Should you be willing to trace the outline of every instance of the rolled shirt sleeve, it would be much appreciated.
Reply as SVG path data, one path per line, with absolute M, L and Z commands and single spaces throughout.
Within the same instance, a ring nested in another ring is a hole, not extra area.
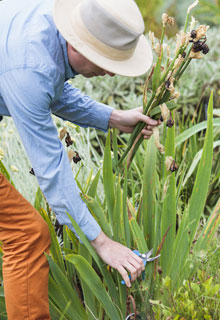
M 32 165 L 41 189 L 53 211 L 54 211 L 60 224 L 65 224 L 74 231 L 66 212 L 67 212 L 73 217 L 89 240 L 94 240 L 99 234 L 101 229 L 96 221 L 92 216 L 80 196 L 79 190 L 76 184 L 68 158 L 61 142 L 58 137 L 57 130 L 52 120 L 50 106 L 56 99 L 57 88 L 54 88 L 53 82 L 47 74 L 31 68 L 21 69 L 12 70 L 5 73 L 0 76 L 0 89 L 2 96 L 13 119 Z M 80 117 L 76 117 L 76 112 L 72 111 L 72 117 L 68 116 L 67 108 L 69 104 L 63 103 L 63 99 L 61 99 L 63 108 L 57 108 L 58 113 L 71 120 L 75 118 L 80 123 L 84 121 Z M 69 89 L 72 94 L 75 90 Z M 106 123 L 103 128 L 107 126 L 107 116 Z M 68 95 L 67 100 L 71 100 Z M 82 109 L 84 104 L 82 101 Z M 59 105 L 55 103 L 54 106 Z
M 67 82 L 65 82 L 64 87 L 63 93 L 61 97 L 51 105 L 51 109 L 54 114 L 65 120 L 71 121 L 76 124 L 83 127 L 91 127 L 107 132 L 108 128 L 109 119 L 112 112 L 113 108 L 101 103 L 97 102 L 93 100 L 88 96 L 81 93 L 79 89 L 75 88 Z

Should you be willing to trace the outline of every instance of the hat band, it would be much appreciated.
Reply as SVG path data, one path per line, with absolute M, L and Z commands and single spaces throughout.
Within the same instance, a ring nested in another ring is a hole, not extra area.
M 83 23 L 80 13 L 79 6 L 73 11 L 72 18 L 72 25 L 76 34 L 82 42 L 88 46 L 93 50 L 103 56 L 104 56 L 109 59 L 114 60 L 122 61 L 131 58 L 135 50 L 135 47 L 128 50 L 119 50 L 111 47 L 105 44 L 93 36 L 87 29 Z

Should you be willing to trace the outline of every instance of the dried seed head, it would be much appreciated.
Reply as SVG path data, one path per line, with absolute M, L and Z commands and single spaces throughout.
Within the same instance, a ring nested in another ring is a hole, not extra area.
M 184 60 L 184 59 L 181 54 L 180 54 L 176 60 L 174 64 L 174 68 L 173 69 L 174 73 L 177 71 Z
M 158 43 L 154 46 L 153 50 L 154 48 L 155 53 L 159 56 L 161 55 L 161 47 L 160 43 Z
M 72 161 L 75 154 L 73 150 L 69 150 L 67 154 L 68 154 L 69 161 L 71 162 Z
M 170 80 L 166 80 L 165 83 L 165 88 L 168 89 L 169 89 L 170 84 Z
M 69 150 L 68 153 L 68 157 L 70 162 L 73 160 L 74 163 L 76 163 L 80 161 L 81 159 L 81 157 L 80 157 L 78 152 L 77 151 Z
M 198 29 L 196 29 L 196 36 L 194 40 L 195 41 L 197 41 L 206 36 L 206 33 L 209 28 L 209 26 L 204 25 L 200 25 Z
M 194 39 L 195 39 L 197 35 L 197 31 L 196 30 L 192 30 L 190 34 L 191 38 Z
M 155 127 L 153 130 L 153 135 L 155 140 L 155 144 L 156 148 L 160 151 L 161 154 L 164 154 L 165 153 L 165 149 L 163 145 L 160 143 L 159 138 L 159 131 L 158 127 Z
M 178 166 L 174 160 L 173 161 L 171 164 L 170 169 L 171 172 L 174 172 L 178 170 Z
M 175 53 L 177 54 L 178 50 L 179 52 L 180 47 L 187 46 L 189 42 L 190 38 L 190 34 L 188 33 L 184 33 L 183 29 L 182 31 L 181 29 L 180 32 L 176 34 L 177 39 L 176 42 L 176 49 Z
M 175 21 L 173 17 L 170 17 L 165 13 L 162 14 L 162 19 L 163 27 L 164 27 L 168 24 L 172 26 L 175 24 Z
M 209 48 L 207 44 L 203 44 L 202 47 L 202 52 L 203 54 L 207 54 L 209 52 Z
M 173 127 L 174 123 L 174 121 L 171 116 L 170 117 L 167 121 L 166 126 L 170 128 Z
M 68 132 L 66 133 L 67 135 L 65 139 L 66 145 L 68 147 L 73 144 L 73 140 L 71 138 Z
M 193 2 L 192 5 L 189 6 L 187 12 L 188 15 L 192 9 L 196 6 L 198 5 L 199 1 L 200 0 L 197 0 Z
M 67 131 L 66 127 L 65 127 L 61 129 L 59 133 L 59 137 L 61 141 L 62 141 L 65 136 L 67 132 Z
M 169 119 L 170 113 L 169 109 L 168 109 L 166 104 L 164 102 L 163 104 L 159 106 L 161 110 L 161 114 L 163 121 L 167 121 L 168 117 Z
M 198 21 L 196 20 L 195 19 L 192 15 L 191 17 L 190 28 L 190 32 L 192 32 L 195 27 L 195 26 Z
M 149 31 L 149 38 L 151 42 L 152 48 L 154 47 L 155 39 L 154 32 Z
M 172 157 L 173 156 L 167 156 L 165 159 L 165 164 L 167 171 L 169 171 L 172 163 L 174 160 Z
M 203 57 L 201 53 L 199 52 L 201 51 L 197 52 L 191 51 L 189 57 L 191 59 L 202 59 Z
M 174 94 L 175 90 L 174 84 L 174 80 L 175 80 L 173 76 L 171 76 L 165 83 L 165 87 L 168 88 L 166 89 L 170 91 L 171 95 Z
M 76 150 L 73 158 L 73 162 L 75 163 L 79 163 L 77 162 L 81 161 L 81 157 L 80 157 L 78 152 Z
M 33 168 L 32 167 L 29 171 L 30 174 L 35 176 L 35 173 Z
M 174 99 L 178 99 L 180 97 L 180 93 L 177 91 L 176 91 L 171 95 L 170 100 Z
M 172 157 L 171 156 L 167 156 L 165 160 L 165 164 L 167 171 L 169 171 L 173 172 L 178 170 L 178 167 L 176 163 Z

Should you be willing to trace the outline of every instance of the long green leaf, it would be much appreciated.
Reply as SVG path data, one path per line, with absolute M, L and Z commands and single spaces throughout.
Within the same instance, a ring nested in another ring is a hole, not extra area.
M 114 297 L 116 302 L 118 301 L 118 293 L 115 287 L 115 285 L 111 276 L 105 266 L 104 268 L 103 262 L 99 257 L 87 238 L 86 237 L 78 225 L 72 217 L 67 213 L 68 216 L 76 232 L 79 236 L 84 245 L 85 245 L 92 256 L 93 258 L 96 262 L 103 276 L 103 278 L 106 283 L 109 290 L 111 296 Z
M 169 229 L 168 233 L 165 239 L 163 247 L 161 254 L 161 263 L 164 274 L 166 274 L 169 268 L 172 257 L 174 240 L 175 240 L 176 226 L 176 191 L 175 176 L 175 172 L 170 173 L 165 169 L 164 172 L 164 181 L 166 180 L 169 174 L 169 182 L 165 198 L 163 202 L 163 206 L 161 222 L 161 239 L 165 235 L 168 229 Z M 167 130 L 166 144 L 165 147 L 165 157 L 170 156 L 175 159 L 175 149 L 174 145 L 175 135 L 175 126 Z
M 154 138 L 153 135 L 149 141 L 148 140 L 144 163 L 143 187 L 143 198 L 142 215 L 142 219 L 144 234 L 147 239 L 148 244 L 151 249 L 153 246 L 155 234 L 154 225 L 155 227 L 155 210 L 156 196 L 155 198 L 156 190 L 155 184 L 156 178 L 156 162 L 157 156 Z
M 74 305 L 75 312 L 83 319 L 85 318 L 86 320 L 87 316 L 85 310 L 84 310 L 81 302 L 77 294 L 71 285 L 68 279 L 61 269 L 59 267 L 52 259 L 51 257 L 47 255 L 47 257 L 50 267 L 51 274 L 56 283 L 60 290 L 67 300 L 68 301 L 70 301 L 72 305 Z
M 70 300 L 65 297 L 60 287 L 50 275 L 49 278 L 49 297 L 53 304 L 56 306 L 58 310 L 64 312 L 65 309 L 65 315 L 68 320 L 77 320 L 81 319 L 85 320 L 89 318 L 87 316 L 86 313 L 84 318 L 81 317 L 81 316 L 75 308 L 76 306 L 73 300 Z M 66 309 L 67 305 L 69 305 L 70 302 L 72 302 L 69 307 L 70 308 Z
M 115 241 L 122 242 L 124 242 L 125 237 L 124 232 L 123 214 L 122 203 L 122 195 L 120 181 L 120 175 L 117 182 L 115 196 L 116 196 L 114 209 L 113 216 L 113 223 L 114 237 Z
M 176 137 L 175 142 L 175 147 L 179 146 L 180 144 L 184 142 L 188 139 L 193 135 L 205 129 L 207 129 L 207 121 L 204 121 L 184 131 Z M 220 125 L 220 119 L 213 119 L 213 127 L 219 127 Z
M 88 320 L 94 320 L 94 317 L 97 318 L 97 310 L 95 302 L 95 296 L 93 293 L 92 288 L 89 287 L 85 281 L 81 278 L 81 280 L 80 278 L 82 286 L 84 301 L 85 307 L 87 311 L 88 315 Z M 92 257 L 90 253 L 88 251 L 86 247 L 82 244 L 80 244 L 79 248 L 79 254 L 86 259 L 91 266 L 92 264 Z
M 181 278 L 181 271 L 184 267 L 190 250 L 190 247 L 194 238 L 204 207 L 208 191 L 210 175 L 211 175 L 212 158 L 213 154 L 213 120 L 212 116 L 213 106 L 213 92 L 212 92 L 209 100 L 208 113 L 208 125 L 204 145 L 202 157 L 199 166 L 191 197 L 189 203 L 188 210 L 185 210 L 176 239 L 174 245 L 174 253 L 170 270 L 170 275 L 174 281 L 174 286 Z
M 104 154 L 103 173 L 103 181 L 106 199 L 108 210 L 109 220 L 112 228 L 113 222 L 113 214 L 115 198 L 114 193 L 114 186 L 112 164 L 111 152 L 110 143 L 110 130 L 109 130 L 106 142 Z
M 187 173 L 183 182 L 183 187 L 185 186 L 188 180 L 193 173 L 198 164 L 200 160 L 202 155 L 203 149 L 201 149 L 195 156 L 189 169 Z M 220 146 L 220 141 L 215 141 L 213 145 L 213 149 L 214 149 L 219 146 Z
M 93 180 L 91 185 L 87 193 L 88 196 L 95 198 L 97 190 L 99 180 L 100 176 L 100 171 L 99 169 L 94 179 Z
M 134 242 L 137 246 L 137 249 L 142 253 L 144 253 L 148 251 L 148 247 L 146 242 L 144 236 L 143 232 L 137 222 L 134 218 L 131 218 L 130 221 L 129 221 L 132 233 Z
M 80 276 L 87 285 L 92 291 L 98 300 L 102 305 L 106 313 L 109 317 L 109 319 L 120 320 L 121 320 L 121 318 L 117 310 L 110 297 L 97 274 L 86 260 L 86 259 L 78 255 L 67 255 L 66 258 L 69 261 L 74 264 Z
M 55 262 L 56 262 L 63 272 L 65 272 L 65 268 L 62 254 L 61 250 L 54 227 L 52 223 L 45 210 L 43 209 L 42 208 L 40 212 L 42 216 L 47 223 L 50 231 L 51 238 L 51 242 L 50 251 L 52 255 Z

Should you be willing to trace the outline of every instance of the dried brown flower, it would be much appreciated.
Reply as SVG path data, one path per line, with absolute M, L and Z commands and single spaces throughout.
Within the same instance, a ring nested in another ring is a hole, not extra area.
M 158 127 L 155 127 L 153 130 L 153 135 L 155 140 L 155 144 L 156 148 L 160 151 L 161 154 L 164 154 L 165 152 L 165 147 L 161 144 L 159 140 L 160 140 L 159 134 L 159 130 Z
M 163 26 L 164 28 L 167 24 L 173 26 L 175 23 L 175 21 L 173 17 L 170 17 L 165 13 L 162 14 L 162 20 Z
M 68 147 L 73 144 L 73 141 L 70 136 L 68 132 L 66 132 L 66 136 L 67 135 L 65 139 L 66 145 Z
M 61 129 L 59 133 L 59 137 L 61 141 L 62 141 L 65 136 L 67 132 L 67 131 L 66 127 L 65 127 Z

